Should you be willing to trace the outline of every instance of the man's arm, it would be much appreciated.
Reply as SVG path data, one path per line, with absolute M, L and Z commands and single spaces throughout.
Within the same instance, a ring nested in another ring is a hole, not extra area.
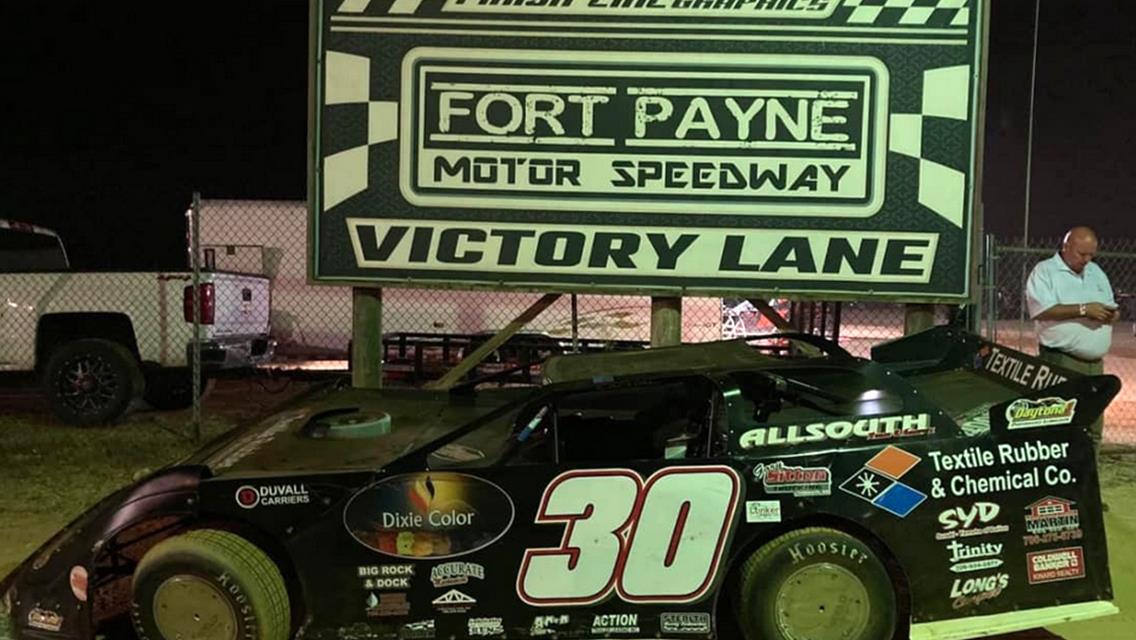
M 1111 309 L 1100 303 L 1093 302 L 1082 305 L 1070 304 L 1061 304 L 1055 305 L 1036 315 L 1034 319 L 1045 321 L 1058 321 L 1084 318 L 1105 323 L 1111 322 L 1115 317 L 1115 310 Z

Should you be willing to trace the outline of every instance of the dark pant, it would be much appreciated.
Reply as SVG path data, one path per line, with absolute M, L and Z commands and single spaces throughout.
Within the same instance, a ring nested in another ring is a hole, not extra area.
M 1100 375 L 1104 374 L 1103 360 L 1089 361 L 1078 358 L 1057 350 L 1042 346 L 1040 350 L 1040 358 L 1052 364 L 1086 375 Z M 1094 446 L 1094 452 L 1098 461 L 1103 429 L 1103 415 L 1091 425 L 1090 432 Z

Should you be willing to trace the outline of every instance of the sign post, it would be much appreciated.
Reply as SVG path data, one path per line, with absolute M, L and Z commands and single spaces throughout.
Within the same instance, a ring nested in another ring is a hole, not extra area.
M 377 389 L 382 387 L 382 363 L 384 350 L 382 339 L 382 290 L 377 288 L 354 287 L 352 291 L 353 295 L 352 360 L 351 371 L 353 388 Z

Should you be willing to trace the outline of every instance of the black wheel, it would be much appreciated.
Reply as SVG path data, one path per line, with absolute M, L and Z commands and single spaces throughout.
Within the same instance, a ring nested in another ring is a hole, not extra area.
M 807 528 L 785 534 L 764 545 L 745 561 L 739 576 L 736 606 L 738 623 L 747 640 L 887 640 L 893 637 L 897 623 L 896 598 L 890 577 L 884 564 L 868 546 L 853 536 L 837 530 L 825 528 Z
M 196 530 L 167 539 L 149 550 L 138 565 L 133 582 L 132 617 L 138 637 L 150 640 L 286 640 L 290 634 L 290 609 L 287 590 L 281 572 L 264 552 L 247 540 L 233 533 L 217 530 Z
M 50 409 L 65 423 L 82 426 L 106 424 L 116 421 L 125 413 L 131 401 L 139 395 L 143 386 L 141 372 L 137 361 L 127 348 L 116 342 L 98 339 L 84 339 L 67 343 L 59 347 L 51 354 L 44 371 L 44 390 Z
M 193 380 L 191 371 L 187 368 L 168 369 L 156 367 L 147 371 L 145 377 L 145 390 L 143 396 L 144 400 L 152 407 L 159 410 L 180 410 L 191 406 L 193 402 Z M 204 395 L 207 385 L 207 380 L 203 374 L 199 391 L 200 395 Z

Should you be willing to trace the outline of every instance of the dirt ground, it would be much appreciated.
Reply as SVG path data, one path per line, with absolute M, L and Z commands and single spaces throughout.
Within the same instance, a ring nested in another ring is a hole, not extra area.
M 189 412 L 135 411 L 121 426 L 83 430 L 66 427 L 53 420 L 33 394 L 0 392 L 0 490 L 0 577 L 8 573 L 51 535 L 103 495 L 193 450 L 196 445 L 188 438 Z M 1111 572 L 1120 614 L 1099 620 L 1074 623 L 998 638 L 1020 640 L 1039 638 L 1064 638 L 1068 640 L 1107 640 L 1133 637 L 1136 626 L 1136 547 L 1130 543 L 1136 536 L 1136 452 L 1129 450 L 1108 451 L 1102 461 L 1102 493 L 1111 510 L 1104 515 L 1109 541 Z M 215 381 L 204 402 L 204 434 L 208 438 L 264 412 L 310 386 L 301 382 L 268 384 L 252 380 Z

